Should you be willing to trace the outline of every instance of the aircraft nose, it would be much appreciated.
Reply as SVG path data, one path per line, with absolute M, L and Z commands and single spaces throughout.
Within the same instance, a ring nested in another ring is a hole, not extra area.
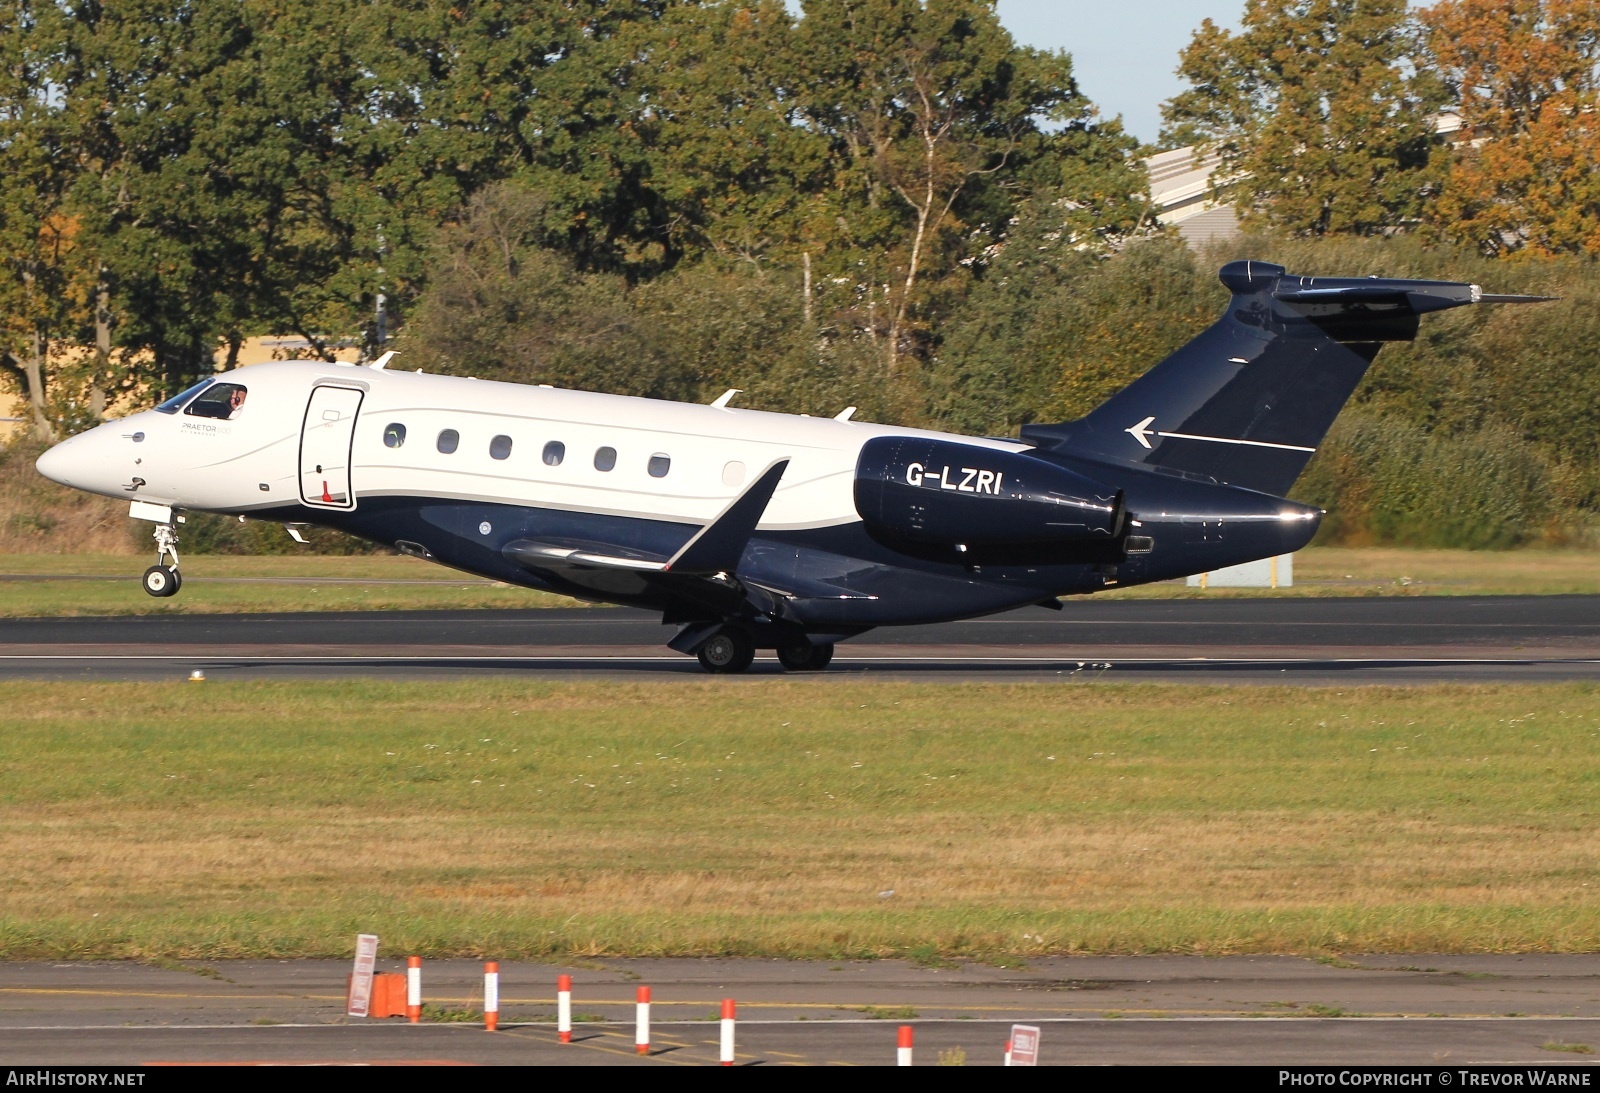
M 56 444 L 40 455 L 36 461 L 36 470 L 47 479 L 65 486 L 78 487 L 82 471 L 87 463 L 84 450 L 83 437 L 78 436 Z
M 48 449 L 36 461 L 36 469 L 44 477 L 59 484 L 92 492 L 106 492 L 116 490 L 117 483 L 107 481 L 108 474 L 113 474 L 107 455 L 105 439 L 98 428 L 70 438 Z

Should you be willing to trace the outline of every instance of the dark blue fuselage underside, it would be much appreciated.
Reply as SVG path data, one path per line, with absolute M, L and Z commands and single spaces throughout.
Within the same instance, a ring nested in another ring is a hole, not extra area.
M 1182 577 L 1299 549 L 1314 535 L 1318 521 L 1316 511 L 1263 494 L 1128 468 L 1082 464 L 1124 488 L 1133 534 L 1147 541 L 1137 553 L 1127 553 L 1128 540 L 1076 550 L 1027 551 L 1027 562 L 959 564 L 913 556 L 873 538 L 861 521 L 809 529 L 760 531 L 749 541 L 736 572 L 740 583 L 778 595 L 788 620 L 812 633 L 847 632 L 885 625 L 930 623 L 983 615 L 1063 596 Z M 682 619 L 684 610 L 644 575 L 626 570 L 589 570 L 579 575 L 507 556 L 507 546 L 526 541 L 664 560 L 672 557 L 700 528 L 683 522 L 457 499 L 364 495 L 355 511 L 343 512 L 301 506 L 248 514 L 258 518 L 323 525 L 402 549 L 423 548 L 434 561 L 488 578 L 591 600 L 655 609 Z M 1279 519 L 1285 509 L 1298 514 L 1297 519 Z

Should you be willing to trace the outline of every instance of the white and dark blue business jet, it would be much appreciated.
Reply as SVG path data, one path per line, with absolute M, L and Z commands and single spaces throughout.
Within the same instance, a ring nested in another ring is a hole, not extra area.
M 217 375 L 150 410 L 101 425 L 49 449 L 36 464 L 47 479 L 131 502 L 130 516 L 155 522 L 156 562 L 143 576 L 151 596 L 172 596 L 180 587 L 177 527 L 184 509 L 335 528 L 425 559 L 511 584 L 660 611 L 679 630 L 669 644 L 719 674 L 746 670 L 758 650 L 772 649 L 787 670 L 822 669 L 838 642 L 879 626 L 957 620 L 1032 604 L 1060 608 L 1058 597 L 1185 576 L 1299 549 L 1312 538 L 1323 512 L 1284 498 L 1384 342 L 1414 339 L 1421 315 L 1466 304 L 1538 299 L 1485 295 L 1474 284 L 1390 279 L 1299 277 L 1266 262 L 1238 261 L 1219 273 L 1232 297 L 1221 320 L 1079 421 L 1023 427 L 1019 440 L 978 438 L 858 422 L 770 413 L 716 403 L 697 405 L 424 374 L 387 367 L 391 354 L 366 367 L 311 361 L 272 362 Z

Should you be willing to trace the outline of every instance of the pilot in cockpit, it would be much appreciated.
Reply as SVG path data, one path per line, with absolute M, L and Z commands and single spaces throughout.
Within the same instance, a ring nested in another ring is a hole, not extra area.
M 184 411 L 185 415 L 223 420 L 232 420 L 246 401 L 247 389 L 241 385 L 228 383 L 215 383 L 187 405 Z

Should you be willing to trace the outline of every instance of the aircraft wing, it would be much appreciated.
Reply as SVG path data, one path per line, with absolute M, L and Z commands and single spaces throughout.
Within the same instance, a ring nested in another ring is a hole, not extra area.
M 527 540 L 519 540 L 508 545 L 504 553 L 517 561 L 534 568 L 569 569 L 610 569 L 643 572 L 662 572 L 668 567 L 666 558 L 652 557 L 636 551 L 621 554 L 616 548 L 598 544 L 577 546 L 559 542 L 545 543 Z
M 507 544 L 502 554 L 517 564 L 605 598 L 647 596 L 668 602 L 687 614 L 729 615 L 753 595 L 763 598 L 768 590 L 739 581 L 737 565 L 789 462 L 783 459 L 773 464 L 671 557 L 606 544 L 564 540 L 517 540 Z

